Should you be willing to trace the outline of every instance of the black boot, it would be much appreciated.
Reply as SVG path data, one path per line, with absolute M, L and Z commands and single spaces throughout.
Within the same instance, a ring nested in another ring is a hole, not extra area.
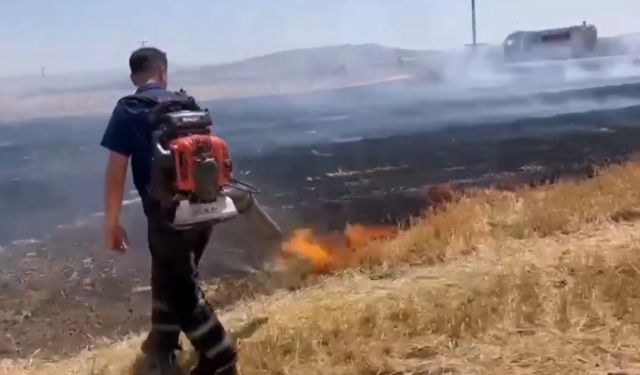
M 145 374 L 162 375 L 172 375 L 177 373 L 178 367 L 177 359 L 182 349 L 179 344 L 169 347 L 161 347 L 151 334 L 143 343 L 141 347 L 141 350 L 144 355 L 143 366 Z
M 207 358 L 203 356 L 200 356 L 197 365 L 191 370 L 190 375 L 238 375 L 239 373 L 237 370 L 236 361 L 235 356 L 232 361 L 225 364 L 221 364 L 220 361 L 215 361 Z
M 177 351 L 173 352 L 167 352 L 155 350 L 153 350 L 144 353 L 145 356 L 141 366 L 144 370 L 143 374 L 164 375 L 176 375 L 179 368 L 177 361 Z

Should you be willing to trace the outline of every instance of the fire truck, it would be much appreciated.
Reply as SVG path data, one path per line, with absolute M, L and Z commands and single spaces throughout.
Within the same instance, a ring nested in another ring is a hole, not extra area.
M 587 57 L 595 50 L 598 39 L 598 32 L 596 27 L 583 22 L 581 25 L 536 31 L 517 31 L 509 35 L 505 40 L 503 44 L 505 58 L 509 61 L 528 61 L 545 60 L 566 59 Z

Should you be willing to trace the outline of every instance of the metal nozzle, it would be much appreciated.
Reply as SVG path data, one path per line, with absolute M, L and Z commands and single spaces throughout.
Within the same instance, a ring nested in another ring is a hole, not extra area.
M 260 231 L 263 233 L 266 238 L 274 240 L 278 240 L 282 239 L 283 235 L 282 231 L 278 224 L 274 220 L 254 198 L 252 208 L 248 212 L 248 217 L 260 227 Z
M 279 226 L 270 216 L 258 202 L 253 194 L 249 192 L 233 187 L 229 187 L 224 190 L 223 194 L 227 196 L 233 200 L 239 213 L 246 215 L 251 222 L 255 224 L 261 234 L 269 240 L 281 239 L 283 235 L 281 228 Z

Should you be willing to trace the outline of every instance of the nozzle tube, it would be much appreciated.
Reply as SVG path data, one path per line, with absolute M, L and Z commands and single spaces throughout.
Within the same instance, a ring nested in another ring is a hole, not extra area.
M 268 239 L 282 239 L 282 231 L 280 227 L 258 202 L 253 193 L 233 187 L 228 187 L 223 190 L 223 194 L 232 199 L 239 213 L 244 214 L 257 226 L 262 235 Z
M 283 235 L 282 230 L 272 217 L 265 211 L 263 206 L 258 203 L 254 198 L 253 206 L 249 213 L 250 217 L 262 227 L 261 231 L 267 238 L 272 239 L 281 239 Z

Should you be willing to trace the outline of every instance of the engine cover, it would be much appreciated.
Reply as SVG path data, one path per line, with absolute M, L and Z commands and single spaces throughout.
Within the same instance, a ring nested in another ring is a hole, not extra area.
M 192 203 L 187 200 L 183 200 L 179 201 L 175 210 L 175 214 L 171 226 L 177 229 L 181 229 L 190 227 L 197 223 L 208 222 L 216 223 L 228 220 L 237 216 L 238 212 L 232 200 L 227 196 L 219 195 L 215 202 L 207 203 Z
M 207 111 L 182 110 L 154 116 L 161 123 L 153 135 L 154 150 L 152 157 L 150 194 L 153 201 L 152 214 L 172 227 L 179 229 L 187 229 L 201 223 L 216 223 L 232 219 L 239 213 L 232 199 L 224 195 L 224 189 L 232 183 L 232 165 L 227 144 L 219 137 L 212 133 L 209 129 L 212 123 Z
M 207 202 L 212 201 L 221 189 L 229 184 L 231 179 L 231 163 L 227 145 L 222 139 L 214 135 L 205 135 L 199 134 L 182 137 L 171 141 L 169 148 L 173 154 L 176 171 L 175 187 L 178 192 L 195 195 L 195 200 Z

